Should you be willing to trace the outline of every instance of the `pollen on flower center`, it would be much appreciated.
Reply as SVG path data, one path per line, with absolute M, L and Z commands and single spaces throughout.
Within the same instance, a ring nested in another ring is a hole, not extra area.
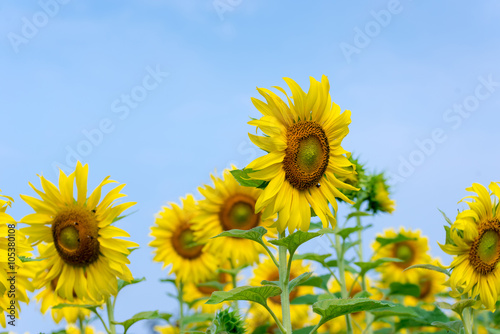
M 78 207 L 73 207 L 58 213 L 54 219 L 52 226 L 52 234 L 55 247 L 61 258 L 67 263 L 76 266 L 85 266 L 94 262 L 99 257 L 98 227 L 95 214 L 86 208 Z
M 316 185 L 324 174 L 328 165 L 330 149 L 327 137 L 322 127 L 317 123 L 313 121 L 300 121 L 290 127 L 287 131 L 287 147 L 285 153 L 284 163 L 285 177 L 292 186 L 299 190 L 304 190 Z
M 219 217 L 223 227 L 225 230 L 238 229 L 248 230 L 259 225 L 260 218 L 260 214 L 254 214 L 255 199 L 243 194 L 236 194 L 231 196 L 227 199 L 219 213 Z
M 187 259 L 193 259 L 198 258 L 200 255 L 201 257 L 203 245 L 196 245 L 194 234 L 189 225 L 185 224 L 176 230 L 173 234 L 171 241 L 173 247 L 180 256 Z
M 474 241 L 469 254 L 469 259 L 476 271 L 482 274 L 487 274 L 493 271 L 500 260 L 500 223 L 496 219 L 491 221 L 484 222 L 480 225 L 478 237 Z

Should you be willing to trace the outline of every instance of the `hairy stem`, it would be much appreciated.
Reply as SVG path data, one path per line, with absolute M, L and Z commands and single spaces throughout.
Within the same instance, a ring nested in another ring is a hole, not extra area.
M 289 272 L 289 268 L 287 268 L 287 248 L 284 246 L 279 246 L 279 276 L 280 286 L 282 290 L 281 298 L 282 314 L 283 324 L 286 334 L 292 334 L 291 317 L 290 311 L 289 288 L 289 278 L 288 280 Z M 279 233 L 279 239 L 285 238 L 286 232 L 282 232 L 284 233 Z

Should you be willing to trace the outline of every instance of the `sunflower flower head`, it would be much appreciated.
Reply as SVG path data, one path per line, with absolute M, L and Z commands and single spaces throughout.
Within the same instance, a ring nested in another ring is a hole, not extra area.
M 19 302 L 29 303 L 29 299 L 27 295 L 28 291 L 32 292 L 34 288 L 32 281 L 36 273 L 36 262 L 23 262 L 19 257 L 31 258 L 33 250 L 24 234 L 18 230 L 16 222 L 6 211 L 13 201 L 11 197 L 5 196 L 0 194 L 0 294 L 0 326 L 6 328 L 6 316 L 10 321 L 13 314 L 16 318 L 21 310 Z M 10 309 L 11 305 L 11 301 L 14 301 L 15 312 Z M 13 282 L 11 279 L 13 271 L 15 273 Z M 15 292 L 15 298 L 12 298 L 12 292 Z
M 447 283 L 452 289 L 451 296 L 456 297 L 466 294 L 471 298 L 477 298 L 488 310 L 494 310 L 500 291 L 500 213 L 498 209 L 500 193 L 500 186 L 495 181 L 489 184 L 489 190 L 480 184 L 474 184 L 466 190 L 474 194 L 461 200 L 466 202 L 469 208 L 459 213 L 451 227 L 447 241 L 444 245 L 439 244 L 443 251 L 455 257 L 449 267 L 453 270 Z
M 324 75 L 320 82 L 311 77 L 309 90 L 307 94 L 293 79 L 284 78 L 293 95 L 289 97 L 283 88 L 275 87 L 285 95 L 288 104 L 272 91 L 259 87 L 258 92 L 264 97 L 265 101 L 252 98 L 253 103 L 263 116 L 248 123 L 263 131 L 264 136 L 249 135 L 251 141 L 268 153 L 250 163 L 246 168 L 251 179 L 269 182 L 255 204 L 256 212 L 261 212 L 264 220 L 278 213 L 278 218 L 275 225 L 281 233 L 288 227 L 290 234 L 297 229 L 305 231 L 309 229 L 311 214 L 311 207 L 326 227 L 330 224 L 335 227 L 336 221 L 328 206 L 328 201 L 337 213 L 337 197 L 351 204 L 354 203 L 338 189 L 358 190 L 354 187 L 338 179 L 355 173 L 354 166 L 348 159 L 349 153 L 341 147 L 342 140 L 349 133 L 350 111 L 341 112 L 340 107 L 331 101 L 328 78 Z
M 347 196 L 350 199 L 357 202 L 357 199 L 363 199 L 368 196 L 364 196 L 369 181 L 368 176 L 366 173 L 365 166 L 360 162 L 359 158 L 354 158 L 352 154 L 348 159 L 354 165 L 354 169 L 357 173 L 351 173 L 346 175 L 338 176 L 339 180 L 360 190 L 359 191 L 348 189 L 341 189 L 341 192 Z M 342 198 L 338 200 L 343 201 Z
M 113 225 L 119 218 L 120 214 L 135 204 L 131 202 L 116 204 L 117 200 L 126 195 L 119 193 L 125 185 L 119 185 L 112 189 L 101 199 L 102 187 L 115 182 L 106 177 L 87 198 L 88 166 L 78 162 L 75 171 L 68 176 L 61 170 L 59 177 L 59 188 L 40 175 L 43 191 L 36 188 L 30 183 L 35 192 L 39 195 L 40 199 L 21 194 L 22 199 L 34 209 L 35 213 L 26 216 L 20 221 L 30 226 L 22 229 L 29 237 L 29 241 L 35 246 L 43 242 L 48 245 L 39 249 L 42 268 L 37 276 L 38 287 L 45 287 L 57 280 L 54 291 L 56 295 L 71 302 L 76 298 L 99 302 L 117 293 L 117 278 L 130 282 L 133 278 L 127 266 L 130 262 L 127 257 L 130 253 L 130 248 L 138 247 L 138 244 L 117 237 L 130 237 L 127 232 Z M 74 185 L 76 181 L 76 198 L 74 198 Z
M 367 195 L 368 207 L 373 213 L 382 212 L 392 213 L 395 209 L 395 201 L 389 197 L 390 193 L 389 192 L 390 188 L 388 184 L 387 185 L 387 180 L 383 173 L 370 176 L 367 187 Z
M 219 178 L 212 175 L 214 186 L 199 187 L 199 191 L 205 197 L 197 204 L 198 211 L 193 220 L 193 228 L 196 239 L 207 243 L 206 248 L 219 255 L 222 260 L 229 259 L 234 266 L 250 265 L 258 261 L 259 254 L 266 252 L 262 246 L 250 240 L 233 238 L 212 238 L 223 232 L 232 229 L 248 230 L 258 226 L 268 227 L 273 224 L 273 216 L 264 220 L 261 213 L 255 213 L 255 204 L 262 192 L 262 189 L 240 186 L 228 169 L 223 172 L 223 178 Z
M 170 203 L 170 207 L 163 207 L 156 217 L 155 224 L 151 229 L 151 235 L 155 239 L 148 245 L 154 248 L 154 261 L 163 262 L 163 268 L 171 266 L 170 274 L 174 273 L 179 282 L 196 284 L 211 279 L 215 273 L 219 262 L 214 254 L 196 240 L 193 228 L 193 220 L 196 216 L 197 212 L 197 205 L 192 195 L 188 195 L 182 200 L 182 208 L 174 203 Z

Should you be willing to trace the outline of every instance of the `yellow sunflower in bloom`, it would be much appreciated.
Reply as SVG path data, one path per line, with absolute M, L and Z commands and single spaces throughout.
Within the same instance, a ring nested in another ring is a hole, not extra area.
M 116 182 L 106 177 L 87 198 L 88 165 L 83 166 L 79 161 L 74 172 L 67 176 L 61 170 L 59 177 L 59 189 L 51 182 L 40 176 L 43 192 L 29 184 L 42 199 L 24 195 L 20 195 L 36 212 L 26 216 L 20 221 L 31 226 L 21 229 L 29 236 L 29 240 L 35 245 L 45 242 L 48 246 L 41 249 L 40 257 L 43 268 L 37 278 L 40 287 L 49 285 L 54 279 L 58 279 L 55 294 L 71 302 L 74 298 L 92 300 L 97 302 L 117 294 L 117 277 L 130 282 L 133 278 L 127 266 L 130 262 L 127 257 L 131 253 L 129 248 L 139 246 L 135 243 L 115 237 L 130 237 L 127 232 L 112 225 L 121 213 L 135 204 L 131 202 L 116 205 L 116 200 L 126 195 L 119 193 L 125 185 L 119 185 L 107 193 L 100 202 L 103 185 Z M 74 184 L 76 180 L 77 198 L 74 200 Z
M 260 263 L 253 271 L 253 276 L 250 280 L 250 285 L 255 286 L 260 286 L 262 280 L 273 281 L 279 281 L 279 270 L 271 259 L 266 258 L 266 260 Z M 290 308 L 292 323 L 293 328 L 302 328 L 309 320 L 309 305 L 291 305 Z M 305 265 L 302 260 L 292 261 L 292 266 L 290 270 L 290 280 L 291 280 L 306 272 L 311 271 L 309 265 Z M 267 310 L 266 310 L 260 305 L 252 309 L 253 314 L 258 322 L 266 323 L 267 322 L 274 324 L 274 322 Z M 280 321 L 282 320 L 281 301 L 281 296 L 270 297 L 267 301 L 269 307 L 276 315 Z M 299 286 L 290 292 L 290 301 L 300 296 L 308 294 L 313 294 L 313 288 L 308 286 Z
M 37 301 L 41 303 L 41 313 L 45 314 L 50 308 L 52 317 L 55 322 L 58 323 L 64 318 L 69 323 L 76 323 L 79 319 L 83 320 L 91 315 L 91 311 L 80 307 L 66 307 L 59 309 L 51 309 L 54 306 L 65 303 L 86 305 L 95 303 L 97 304 L 105 302 L 103 301 L 96 303 L 78 299 L 74 294 L 73 302 L 60 297 L 55 292 L 59 280 L 58 276 L 49 283 L 41 287 L 37 277 L 34 279 L 33 284 L 38 288 L 42 289 L 36 297 Z M 51 246 L 45 244 L 41 244 L 37 247 L 40 253 L 45 253 L 47 248 Z M 39 266 L 43 269 L 42 265 Z
M 288 227 L 290 233 L 297 229 L 307 231 L 310 223 L 311 206 L 326 228 L 329 222 L 335 227 L 335 219 L 328 206 L 329 201 L 337 213 L 337 197 L 349 203 L 353 203 L 338 188 L 356 190 L 358 189 L 336 178 L 355 173 L 354 166 L 348 159 L 349 153 L 341 147 L 342 140 L 349 133 L 348 126 L 350 122 L 350 111 L 341 112 L 340 107 L 331 101 L 329 93 L 329 83 L 327 77 L 323 75 L 321 83 L 311 77 L 309 93 L 305 93 L 296 82 L 288 78 L 284 78 L 293 93 L 291 99 L 281 87 L 275 87 L 287 96 L 288 105 L 272 91 L 262 88 L 258 90 L 267 102 L 252 98 L 255 107 L 264 115 L 260 119 L 250 121 L 249 124 L 261 129 L 266 136 L 262 137 L 249 134 L 251 141 L 268 153 L 252 162 L 246 167 L 250 178 L 270 182 L 256 201 L 256 212 L 263 210 L 261 219 L 266 219 L 278 212 L 277 228 L 281 233 Z
M 29 299 L 26 292 L 35 290 L 31 281 L 36 271 L 34 262 L 22 262 L 18 256 L 31 257 L 32 250 L 25 236 L 17 229 L 15 220 L 9 215 L 6 212 L 7 207 L 11 206 L 12 198 L 6 196 L 0 195 L 0 324 L 4 329 L 6 326 L 6 322 L 14 321 L 19 316 L 19 312 L 21 311 L 19 302 L 29 303 Z M 11 304 L 12 300 L 16 304 Z
M 376 241 L 372 246 L 375 252 L 373 259 L 384 258 L 388 257 L 393 258 L 399 258 L 403 262 L 390 262 L 378 267 L 377 270 L 382 273 L 382 280 L 387 283 L 394 282 L 418 284 L 419 274 L 414 270 L 402 271 L 412 265 L 429 263 L 431 257 L 427 254 L 429 250 L 427 237 L 421 236 L 420 230 L 407 230 L 401 227 L 399 233 L 404 236 L 413 240 L 407 240 L 394 243 L 381 247 L 380 243 Z M 399 234 L 393 229 L 384 230 L 384 235 L 378 235 L 379 237 L 388 238 L 394 238 Z
M 480 184 L 475 184 L 465 190 L 476 193 L 461 200 L 469 199 L 473 201 L 467 202 L 469 209 L 460 212 L 450 230 L 450 237 L 453 243 L 441 245 L 442 250 L 451 255 L 455 256 L 450 266 L 452 272 L 448 282 L 452 290 L 452 297 L 457 297 L 463 294 L 468 294 L 470 298 L 479 298 L 487 309 L 494 310 L 500 291 L 500 213 L 498 209 L 500 190 L 498 183 L 492 182 L 489 186 L 490 191 Z
M 86 326 L 83 333 L 81 331 L 76 325 L 72 324 L 68 324 L 65 329 L 66 330 L 66 334 L 103 334 L 105 333 L 101 331 L 95 331 L 95 329 L 91 326 Z
M 213 285 L 208 284 L 211 283 L 217 283 L 223 286 L 223 291 L 227 291 L 233 288 L 231 280 L 231 275 L 222 273 L 214 276 L 206 282 L 201 282 L 197 284 L 193 283 L 188 284 L 183 287 L 183 296 L 184 300 L 188 303 L 194 303 L 191 308 L 196 309 L 201 309 L 202 312 L 205 313 L 215 314 L 224 305 L 229 305 L 229 303 L 225 302 L 221 304 L 205 304 L 212 294 L 212 293 L 216 291 L 220 291 L 220 289 Z
M 154 261 L 163 262 L 163 269 L 171 264 L 171 269 L 170 274 L 175 273 L 176 279 L 185 283 L 198 283 L 209 280 L 215 273 L 219 262 L 213 253 L 205 249 L 203 244 L 198 244 L 195 239 L 193 228 L 193 220 L 196 215 L 197 209 L 193 195 L 187 195 L 186 199 L 182 199 L 182 208 L 174 203 L 170 203 L 170 207 L 164 207 L 158 214 L 150 235 L 155 239 L 148 244 L 155 249 Z
M 196 239 L 207 243 L 205 247 L 222 258 L 224 257 L 230 260 L 234 266 L 239 266 L 258 262 L 259 254 L 266 252 L 262 246 L 251 240 L 235 238 L 221 238 L 209 239 L 225 231 L 233 229 L 248 230 L 258 226 L 269 227 L 273 222 L 273 216 L 263 221 L 261 213 L 255 213 L 255 204 L 262 190 L 257 188 L 240 186 L 231 174 L 229 170 L 225 170 L 222 179 L 212 176 L 214 187 L 208 186 L 198 188 L 204 199 L 198 202 L 198 212 L 193 221 L 193 228 Z

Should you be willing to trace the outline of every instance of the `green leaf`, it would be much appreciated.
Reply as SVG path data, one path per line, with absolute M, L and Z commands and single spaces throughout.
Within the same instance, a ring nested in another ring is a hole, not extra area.
M 265 306 L 267 298 L 276 296 L 281 294 L 282 290 L 278 287 L 273 285 L 265 285 L 260 287 L 246 286 L 238 287 L 229 291 L 219 291 L 213 292 L 206 304 L 217 304 L 225 301 L 240 300 L 255 302 Z
M 263 280 L 259 283 L 262 285 L 271 285 L 275 286 L 280 287 L 280 282 L 278 281 L 273 281 Z
M 465 300 L 461 300 L 456 302 L 455 304 L 451 305 L 451 310 L 452 310 L 460 316 L 461 316 L 464 309 L 470 307 L 471 307 L 477 303 L 477 301 L 473 299 L 467 299 Z
M 363 230 L 363 227 L 361 226 L 356 226 L 358 227 L 353 227 L 343 228 L 336 231 L 336 235 L 337 234 L 344 239 L 346 239 L 351 234 L 355 232 Z
M 353 267 L 349 265 L 350 262 L 345 259 L 344 260 L 344 269 L 352 273 L 356 274 L 359 272 L 353 268 Z M 338 263 L 337 260 L 331 260 L 327 262 L 326 261 L 326 266 L 330 267 L 338 267 Z
M 394 282 L 390 284 L 390 288 L 389 295 L 403 295 L 408 296 L 419 297 L 420 295 L 420 287 L 417 285 L 409 283 L 404 283 Z
M 500 329 L 496 329 L 492 328 L 488 327 L 490 328 L 487 328 L 488 334 L 500 334 Z
M 240 238 L 252 240 L 258 243 L 263 244 L 263 242 L 262 237 L 268 232 L 265 228 L 261 226 L 257 226 L 257 227 L 247 230 L 232 229 L 232 230 L 225 231 L 211 238 L 226 237 Z
M 417 268 L 426 269 L 436 271 L 445 274 L 449 276 L 451 275 L 448 270 L 429 264 L 416 264 L 418 265 L 414 265 L 410 266 L 403 270 L 404 271 Z
M 290 292 L 297 286 L 306 281 L 311 277 L 312 273 L 313 272 L 307 272 L 300 275 L 289 282 L 289 290 Z
M 309 228 L 309 230 L 319 230 L 323 228 L 323 224 L 320 220 L 320 222 L 311 222 Z M 311 209 L 312 211 L 312 208 Z
M 462 328 L 463 328 L 463 324 L 461 320 L 456 320 L 458 321 L 445 322 L 435 321 L 430 324 L 433 325 L 433 326 L 446 329 L 454 332 L 458 334 L 459 334 Z
M 370 311 L 374 316 L 375 320 L 377 320 L 381 318 L 394 316 L 405 317 L 418 317 L 418 315 L 411 307 L 407 307 L 399 304 L 393 304 L 393 306 L 391 307 L 386 307 Z
M 125 280 L 118 279 L 118 292 L 125 287 L 129 285 L 136 284 L 146 280 L 146 278 L 144 277 L 140 278 L 136 278 L 129 282 L 123 281 Z
M 377 237 L 376 240 L 380 245 L 382 247 L 395 243 L 406 241 L 413 241 L 418 239 L 416 238 L 410 238 L 405 236 L 400 233 L 395 237 L 391 238 Z
M 376 260 L 369 262 L 357 262 L 353 263 L 360 267 L 361 271 L 360 270 L 360 275 L 363 276 L 369 271 L 378 267 L 383 264 L 390 262 L 404 262 L 400 259 L 396 258 L 380 258 Z
M 135 211 L 125 215 L 119 216 L 113 219 L 113 223 L 114 223 L 123 219 L 131 215 L 136 213 L 137 212 L 139 211 L 137 210 Z
M 366 291 L 361 291 L 357 293 L 352 297 L 355 298 L 368 298 L 372 296 L 372 294 L 370 292 Z
M 361 244 L 361 240 L 355 240 L 357 241 L 349 242 L 345 242 L 344 245 L 344 252 L 347 252 L 347 250 L 357 245 Z
M 269 242 L 277 246 L 285 246 L 289 251 L 292 256 L 299 246 L 304 243 L 325 233 L 329 233 L 329 229 L 323 229 L 317 232 L 304 232 L 300 230 L 296 231 L 284 238 L 276 240 L 270 240 Z M 326 232 L 323 230 L 328 230 Z
M 18 257 L 21 261 L 21 262 L 25 263 L 23 262 L 36 262 L 45 260 L 47 258 L 34 258 L 22 256 L 18 256 Z
M 197 313 L 192 315 L 184 317 L 182 323 L 183 327 L 186 325 L 193 323 L 197 323 L 209 321 L 213 321 L 212 320 L 214 316 L 212 314 L 202 313 Z
M 251 177 L 247 174 L 252 172 L 252 169 L 244 169 L 240 170 L 238 169 L 237 169 L 229 171 L 232 175 L 241 186 L 258 188 L 262 187 L 264 183 L 268 183 L 268 182 L 260 180 L 254 180 L 249 178 Z
M 308 260 L 317 262 L 323 265 L 324 267 L 326 258 L 330 257 L 332 255 L 330 254 L 321 254 L 323 255 L 312 253 L 306 253 L 302 254 L 295 254 L 293 258 L 293 261 L 298 260 Z
M 349 214 L 346 219 L 346 222 L 352 218 L 355 217 L 359 217 L 372 216 L 372 214 L 360 211 L 356 211 Z
M 124 328 L 124 333 L 126 333 L 131 326 L 137 322 L 142 320 L 157 319 L 163 319 L 167 321 L 171 318 L 171 314 L 164 313 L 160 313 L 157 311 L 147 311 L 143 312 L 140 312 L 136 314 L 129 319 L 126 320 L 122 322 L 117 322 L 115 321 L 111 322 L 117 325 L 122 325 Z
M 326 291 L 329 291 L 327 284 L 331 276 L 330 274 L 324 274 L 326 275 L 316 276 L 312 276 L 305 281 L 298 285 L 303 286 L 311 286 L 316 287 L 322 289 Z
M 317 295 L 307 294 L 305 295 L 299 296 L 291 300 L 290 304 L 293 305 L 311 305 L 319 301 L 319 296 Z
M 292 333 L 295 334 L 309 334 L 310 332 L 314 327 L 315 326 L 307 326 L 309 327 L 300 328 L 302 329 L 293 330 Z
M 417 317 L 407 318 L 402 319 L 397 323 L 395 327 L 396 331 L 398 331 L 403 328 L 407 328 L 427 326 L 432 326 L 432 323 L 436 321 L 440 322 L 445 323 L 449 321 L 448 317 L 437 307 L 431 311 L 427 311 L 419 307 L 411 307 L 415 312 L 418 316 Z
M 377 301 L 365 298 L 360 298 L 358 299 L 329 299 L 317 302 L 318 303 L 313 304 L 313 311 L 321 316 L 320 326 L 330 320 L 342 315 L 375 309 L 385 306 L 389 306 L 392 305 L 385 301 Z
M 218 281 L 207 281 L 209 282 L 200 283 L 195 286 L 200 287 L 206 287 L 213 288 L 219 290 L 223 290 L 226 284 L 222 283 Z
M 243 265 L 239 267 L 235 268 L 228 269 L 224 268 L 218 268 L 216 271 L 216 273 L 225 273 L 231 275 L 237 275 L 240 271 L 249 266 L 248 263 L 247 265 Z

